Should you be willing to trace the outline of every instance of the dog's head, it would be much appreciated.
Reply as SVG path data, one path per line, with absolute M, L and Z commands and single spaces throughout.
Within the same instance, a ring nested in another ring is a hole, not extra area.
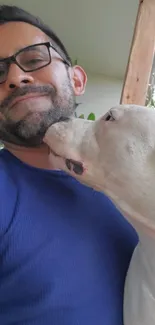
M 152 229 L 155 225 L 155 110 L 149 108 L 132 105 L 120 105 L 109 110 L 107 114 L 95 122 L 79 119 L 71 119 L 65 122 L 58 123 L 50 127 L 45 136 L 44 140 L 52 150 L 50 156 L 51 161 L 54 166 L 63 170 L 75 177 L 81 182 L 98 190 L 102 191 L 110 197 L 122 212 L 134 222 L 145 224 Z

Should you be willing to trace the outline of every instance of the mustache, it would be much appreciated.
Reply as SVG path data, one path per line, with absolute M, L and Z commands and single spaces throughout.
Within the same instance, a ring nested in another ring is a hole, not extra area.
M 17 98 L 20 97 L 24 96 L 28 94 L 36 93 L 48 95 L 54 95 L 56 94 L 56 90 L 53 86 L 49 85 L 26 85 L 20 88 L 17 88 L 8 96 L 0 103 L 0 112 L 3 113 L 7 107 L 11 106 L 12 101 Z

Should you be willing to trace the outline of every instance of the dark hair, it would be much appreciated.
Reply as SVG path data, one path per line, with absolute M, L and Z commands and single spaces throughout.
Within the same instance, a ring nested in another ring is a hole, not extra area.
M 0 25 L 9 22 L 14 22 L 12 21 L 19 22 L 23 22 L 28 23 L 38 28 L 44 32 L 54 43 L 56 47 L 57 47 L 60 54 L 62 53 L 66 60 L 70 62 L 72 65 L 71 59 L 65 47 L 61 41 L 52 29 L 51 29 L 38 17 L 36 17 L 23 9 L 15 6 L 4 5 L 0 5 Z

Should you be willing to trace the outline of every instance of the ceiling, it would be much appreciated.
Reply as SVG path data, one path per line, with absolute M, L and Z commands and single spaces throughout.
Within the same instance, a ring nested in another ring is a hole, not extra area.
M 0 4 L 7 4 L 18 5 L 40 17 L 53 28 L 64 43 L 73 59 L 77 59 L 79 64 L 81 64 L 88 72 L 103 74 L 107 76 L 122 79 L 124 76 L 129 54 L 138 8 L 139 0 L 96 0 L 91 2 L 90 0 L 26 0 L 13 0 L 15 1 L 0 0 Z

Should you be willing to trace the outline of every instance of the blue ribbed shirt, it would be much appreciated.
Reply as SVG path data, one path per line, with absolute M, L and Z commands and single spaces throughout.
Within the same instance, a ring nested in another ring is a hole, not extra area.
M 122 216 L 107 197 L 81 184 L 62 171 L 50 171 L 38 169 L 24 164 L 6 150 L 1 150 L 0 155 L 0 325 L 123 325 L 122 317 L 123 313 L 123 297 L 124 281 L 134 247 L 137 243 L 137 236 L 134 230 Z

